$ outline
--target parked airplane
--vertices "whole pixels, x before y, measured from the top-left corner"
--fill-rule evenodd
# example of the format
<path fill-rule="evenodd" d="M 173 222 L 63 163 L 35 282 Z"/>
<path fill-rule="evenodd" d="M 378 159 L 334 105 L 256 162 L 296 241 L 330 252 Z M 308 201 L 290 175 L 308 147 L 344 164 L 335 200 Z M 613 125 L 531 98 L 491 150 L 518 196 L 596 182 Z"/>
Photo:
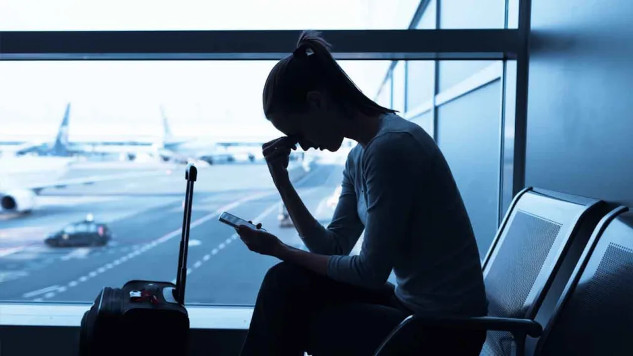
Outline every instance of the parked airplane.
<path fill-rule="evenodd" d="M 224 139 L 220 141 L 202 138 L 194 139 L 190 139 L 178 138 L 174 136 L 170 128 L 167 117 L 161 106 L 161 113 L 163 121 L 163 144 L 160 153 L 164 160 L 168 160 L 180 162 L 186 162 L 192 160 L 200 160 L 212 164 L 232 162 L 243 160 L 254 161 L 258 158 L 257 152 L 261 151 L 261 144 L 264 142 L 244 142 L 244 140 L 228 140 Z"/>
<path fill-rule="evenodd" d="M 29 212 L 35 207 L 36 197 L 44 188 L 59 188 L 74 185 L 92 184 L 97 182 L 126 179 L 145 176 L 155 176 L 163 173 L 154 171 L 150 172 L 140 172 L 82 177 L 78 178 L 62 178 L 66 173 L 73 158 L 48 156 L 24 155 L 26 156 L 6 156 L 0 158 L 0 212 Z"/>
<path fill-rule="evenodd" d="M 68 103 L 61 123 L 54 142 L 22 142 L 8 146 L 4 146 L 4 155 L 11 154 L 17 156 L 33 155 L 42 156 L 70 157 L 73 156 L 85 156 L 124 155 L 128 160 L 133 160 L 142 154 L 153 156 L 158 156 L 158 146 L 156 142 L 144 141 L 110 141 L 70 142 L 68 136 L 71 107 L 71 103 Z"/>
<path fill-rule="evenodd" d="M 139 160 L 142 156 L 154 160 L 172 161 L 183 163 L 191 161 L 204 161 L 210 164 L 214 164 L 238 161 L 248 161 L 253 162 L 261 159 L 261 145 L 266 141 L 255 137 L 247 139 L 238 137 L 234 138 L 209 139 L 199 138 L 193 139 L 175 137 L 170 128 L 167 117 L 161 107 L 163 134 L 162 139 L 141 141 L 108 141 L 70 142 L 68 137 L 71 108 L 72 104 L 68 103 L 62 121 L 54 142 L 11 142 L 10 145 L 5 145 L 3 154 L 19 156 L 31 155 L 64 157 L 79 156 L 95 156 L 114 155 L 130 160 Z"/>

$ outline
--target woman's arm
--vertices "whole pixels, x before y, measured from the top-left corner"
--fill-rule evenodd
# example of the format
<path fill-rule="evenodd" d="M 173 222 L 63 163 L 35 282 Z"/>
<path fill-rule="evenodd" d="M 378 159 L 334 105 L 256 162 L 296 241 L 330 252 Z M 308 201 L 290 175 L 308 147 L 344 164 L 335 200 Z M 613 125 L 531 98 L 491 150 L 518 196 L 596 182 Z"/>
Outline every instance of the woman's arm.
<path fill-rule="evenodd" d="M 306 207 L 291 183 L 287 169 L 288 159 L 291 148 L 282 146 L 285 142 L 279 139 L 264 146 L 264 152 L 273 181 L 299 234 L 310 251 L 322 254 L 348 254 L 355 244 L 364 228 L 356 213 L 356 196 L 353 185 L 347 172 L 348 168 L 347 162 L 343 176 L 342 191 L 332 221 L 326 230 L 312 215 Z"/>
<path fill-rule="evenodd" d="M 280 181 L 276 183 L 276 187 L 289 214 L 291 219 L 295 226 L 300 237 L 304 237 L 317 227 L 315 225 L 320 225 L 306 207 L 302 200 L 293 186 L 287 174 L 286 176 L 280 179 Z"/>
<path fill-rule="evenodd" d="M 338 281 L 366 287 L 379 287 L 385 283 L 397 259 L 407 254 L 403 246 L 411 220 L 415 193 L 424 182 L 421 169 L 421 152 L 414 139 L 405 133 L 388 133 L 374 140 L 365 150 L 363 161 L 363 169 L 367 190 L 367 224 L 360 254 L 355 256 L 331 256 L 328 262 L 328 276 Z"/>

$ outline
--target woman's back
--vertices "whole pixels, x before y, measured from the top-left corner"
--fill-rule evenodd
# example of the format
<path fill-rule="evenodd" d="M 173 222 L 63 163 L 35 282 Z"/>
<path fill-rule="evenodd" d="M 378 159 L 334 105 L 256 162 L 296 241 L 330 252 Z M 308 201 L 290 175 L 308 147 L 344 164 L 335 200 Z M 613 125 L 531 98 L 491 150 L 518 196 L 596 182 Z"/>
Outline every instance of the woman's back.
<path fill-rule="evenodd" d="M 363 250 L 395 243 L 394 256 L 383 256 L 392 261 L 380 261 L 392 265 L 397 279 L 396 296 L 408 307 L 418 313 L 482 315 L 486 310 L 485 294 L 479 255 L 471 225 L 462 200 L 447 163 L 433 140 L 422 128 L 394 114 L 383 115 L 378 133 L 364 148 L 360 144 L 350 152 L 346 166 L 346 174 L 353 184 L 357 199 L 357 209 L 358 217 L 366 229 L 365 234 L 366 238 L 389 240 L 378 244 L 364 243 Z M 407 175 L 405 179 L 399 177 L 397 186 L 389 187 L 389 196 L 379 197 L 380 201 L 371 201 L 371 179 L 377 175 Z M 388 214 L 375 224 L 368 220 L 371 210 L 378 204 L 389 207 Z M 390 163 L 388 171 L 370 172 L 375 167 L 369 161 L 376 158 Z M 379 255 L 384 251 L 364 251 L 369 255 Z M 395 221 L 405 225 L 401 229 L 392 227 Z M 375 178 L 375 182 L 388 182 L 388 179 Z M 336 274 L 336 268 L 330 268 L 330 272 Z M 388 231 L 381 227 L 391 227 Z"/>

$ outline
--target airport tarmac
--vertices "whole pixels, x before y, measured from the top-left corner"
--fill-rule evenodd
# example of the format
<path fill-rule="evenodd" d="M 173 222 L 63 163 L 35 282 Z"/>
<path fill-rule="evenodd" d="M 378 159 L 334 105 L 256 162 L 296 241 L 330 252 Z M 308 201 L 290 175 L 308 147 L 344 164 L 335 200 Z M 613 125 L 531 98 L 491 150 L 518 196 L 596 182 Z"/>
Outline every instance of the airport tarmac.
<path fill-rule="evenodd" d="M 107 182 L 100 182 L 89 185 L 45 190 L 38 197 L 36 210 L 24 215 L 0 214 L 0 301 L 33 302 L 92 302 L 103 286 L 119 287 L 128 280 L 137 279 L 171 281 L 175 279 L 182 219 L 182 206 L 185 188 L 184 169 L 183 165 L 109 166 L 94 164 L 78 164 L 71 168 L 67 177 L 106 174 L 122 171 L 156 172 L 155 176 Z M 265 228 L 286 243 L 299 248 L 305 248 L 294 229 L 279 227 L 280 197 L 273 185 L 265 164 L 227 164 L 200 168 L 195 190 L 188 261 L 187 304 L 253 305 L 262 279 L 268 268 L 280 261 L 249 251 L 232 229 L 216 220 L 223 210 L 262 223 Z M 306 205 L 319 221 L 327 225 L 335 209 L 331 198 L 341 181 L 343 165 L 340 160 L 313 164 L 310 171 L 294 183 Z M 106 222 L 114 234 L 113 239 L 104 247 L 53 248 L 44 244 L 44 237 L 69 223 L 82 220 L 89 212 L 97 222 Z"/>

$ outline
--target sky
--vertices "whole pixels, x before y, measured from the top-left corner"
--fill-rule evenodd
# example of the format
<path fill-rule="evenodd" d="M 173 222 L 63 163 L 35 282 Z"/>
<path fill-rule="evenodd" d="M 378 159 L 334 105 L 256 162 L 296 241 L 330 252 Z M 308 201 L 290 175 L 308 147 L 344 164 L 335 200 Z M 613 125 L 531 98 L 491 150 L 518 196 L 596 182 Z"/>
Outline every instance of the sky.
<path fill-rule="evenodd" d="M 32 62 L 0 61 L 0 140 L 52 140 L 62 119 L 66 104 L 71 103 L 69 140 L 107 140 L 160 137 L 162 133 L 161 107 L 167 117 L 174 135 L 184 137 L 260 136 L 264 139 L 279 134 L 265 119 L 262 111 L 261 92 L 266 78 L 275 61 L 36 61 Z M 89 0 L 0 0 L 0 30 L 169 30 L 232 29 L 331 29 L 404 28 L 408 25 L 419 0 L 325 0 L 316 1 L 294 0 L 239 0 L 227 1 L 193 0 L 178 1 L 114 0 L 105 1 Z M 366 95 L 374 98 L 385 75 L 389 61 L 340 61 L 341 65 Z"/>

